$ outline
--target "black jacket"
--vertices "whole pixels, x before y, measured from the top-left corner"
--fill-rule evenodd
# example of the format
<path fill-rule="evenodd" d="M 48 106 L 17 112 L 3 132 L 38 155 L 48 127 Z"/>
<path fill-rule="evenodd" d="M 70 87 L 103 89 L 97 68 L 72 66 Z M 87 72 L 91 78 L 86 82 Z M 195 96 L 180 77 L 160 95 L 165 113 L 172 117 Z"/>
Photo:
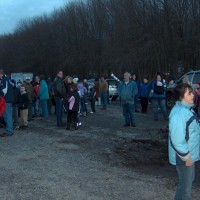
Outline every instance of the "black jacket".
<path fill-rule="evenodd" d="M 29 102 L 29 98 L 28 93 L 25 93 L 20 95 L 19 104 L 19 109 L 24 110 L 24 109 L 28 109 Z"/>
<path fill-rule="evenodd" d="M 79 111 L 79 107 L 80 97 L 78 92 L 73 92 L 72 91 L 71 96 L 74 96 L 75 100 L 74 105 L 72 109 L 72 111 L 74 111 L 78 112 Z"/>
<path fill-rule="evenodd" d="M 59 77 L 57 76 L 54 81 L 53 88 L 53 95 L 56 97 L 62 98 L 66 98 L 67 94 L 66 96 L 66 91 L 65 86 L 63 80 Z"/>

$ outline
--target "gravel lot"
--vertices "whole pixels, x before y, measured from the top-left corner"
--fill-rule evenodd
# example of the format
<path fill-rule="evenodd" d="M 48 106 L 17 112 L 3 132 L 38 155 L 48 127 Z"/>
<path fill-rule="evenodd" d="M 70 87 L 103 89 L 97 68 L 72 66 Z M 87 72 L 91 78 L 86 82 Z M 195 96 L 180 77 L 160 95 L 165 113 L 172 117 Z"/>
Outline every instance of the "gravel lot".
<path fill-rule="evenodd" d="M 80 119 L 82 119 L 83 126 L 78 131 L 67 131 L 63 128 L 59 128 L 55 126 L 55 116 L 52 115 L 48 120 L 44 120 L 37 118 L 30 122 L 28 130 L 17 130 L 12 137 L 0 138 L 0 154 L 1 158 L 0 167 L 0 176 L 1 180 L 0 189 L 0 199 L 5 200 L 134 200 L 144 200 L 148 199 L 157 200 L 171 200 L 174 196 L 177 179 L 175 168 L 168 164 L 166 140 L 167 140 L 167 122 L 162 120 L 154 122 L 151 115 L 136 113 L 137 128 L 126 128 L 122 127 L 124 121 L 121 112 L 121 107 L 117 103 L 113 103 L 109 106 L 107 111 L 101 111 L 97 106 L 97 113 Z M 200 175 L 199 164 L 197 164 L 197 177 L 194 186 L 193 193 L 194 199 L 200 199 Z M 0 128 L 0 133 L 4 130 Z"/>

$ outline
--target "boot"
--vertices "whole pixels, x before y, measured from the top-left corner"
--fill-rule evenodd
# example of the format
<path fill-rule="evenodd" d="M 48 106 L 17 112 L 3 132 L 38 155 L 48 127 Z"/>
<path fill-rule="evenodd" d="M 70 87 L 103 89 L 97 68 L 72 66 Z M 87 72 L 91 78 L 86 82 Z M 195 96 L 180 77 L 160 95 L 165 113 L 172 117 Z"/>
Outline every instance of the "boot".
<path fill-rule="evenodd" d="M 68 121 L 67 125 L 66 130 L 70 130 L 71 128 L 70 127 L 70 123 Z"/>
<path fill-rule="evenodd" d="M 75 130 L 78 130 L 78 124 L 76 123 L 74 124 Z"/>

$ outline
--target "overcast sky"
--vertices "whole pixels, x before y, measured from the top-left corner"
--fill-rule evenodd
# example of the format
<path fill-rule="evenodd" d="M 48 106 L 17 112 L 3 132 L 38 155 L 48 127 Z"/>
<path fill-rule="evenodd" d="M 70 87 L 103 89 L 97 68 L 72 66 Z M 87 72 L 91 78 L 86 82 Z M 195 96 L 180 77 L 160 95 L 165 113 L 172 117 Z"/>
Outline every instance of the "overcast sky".
<path fill-rule="evenodd" d="M 59 8 L 66 4 L 68 2 L 73 0 L 0 0 L 0 35 L 3 34 L 12 33 L 14 30 L 18 22 L 22 19 L 31 18 L 29 17 L 39 16 L 43 14 L 44 13 L 51 13 L 54 9 Z"/>

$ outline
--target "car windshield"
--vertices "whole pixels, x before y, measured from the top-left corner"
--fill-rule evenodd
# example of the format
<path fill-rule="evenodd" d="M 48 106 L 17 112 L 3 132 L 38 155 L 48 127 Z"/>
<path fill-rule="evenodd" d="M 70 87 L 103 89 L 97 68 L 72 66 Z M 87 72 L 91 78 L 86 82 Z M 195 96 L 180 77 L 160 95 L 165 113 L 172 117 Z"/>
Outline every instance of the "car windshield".
<path fill-rule="evenodd" d="M 191 83 L 196 84 L 200 82 L 200 72 L 196 72 L 198 73 L 195 73 L 193 80 L 193 82 Z"/>
<path fill-rule="evenodd" d="M 117 84 L 116 80 L 109 80 L 107 81 L 109 85 L 117 85 Z"/>

